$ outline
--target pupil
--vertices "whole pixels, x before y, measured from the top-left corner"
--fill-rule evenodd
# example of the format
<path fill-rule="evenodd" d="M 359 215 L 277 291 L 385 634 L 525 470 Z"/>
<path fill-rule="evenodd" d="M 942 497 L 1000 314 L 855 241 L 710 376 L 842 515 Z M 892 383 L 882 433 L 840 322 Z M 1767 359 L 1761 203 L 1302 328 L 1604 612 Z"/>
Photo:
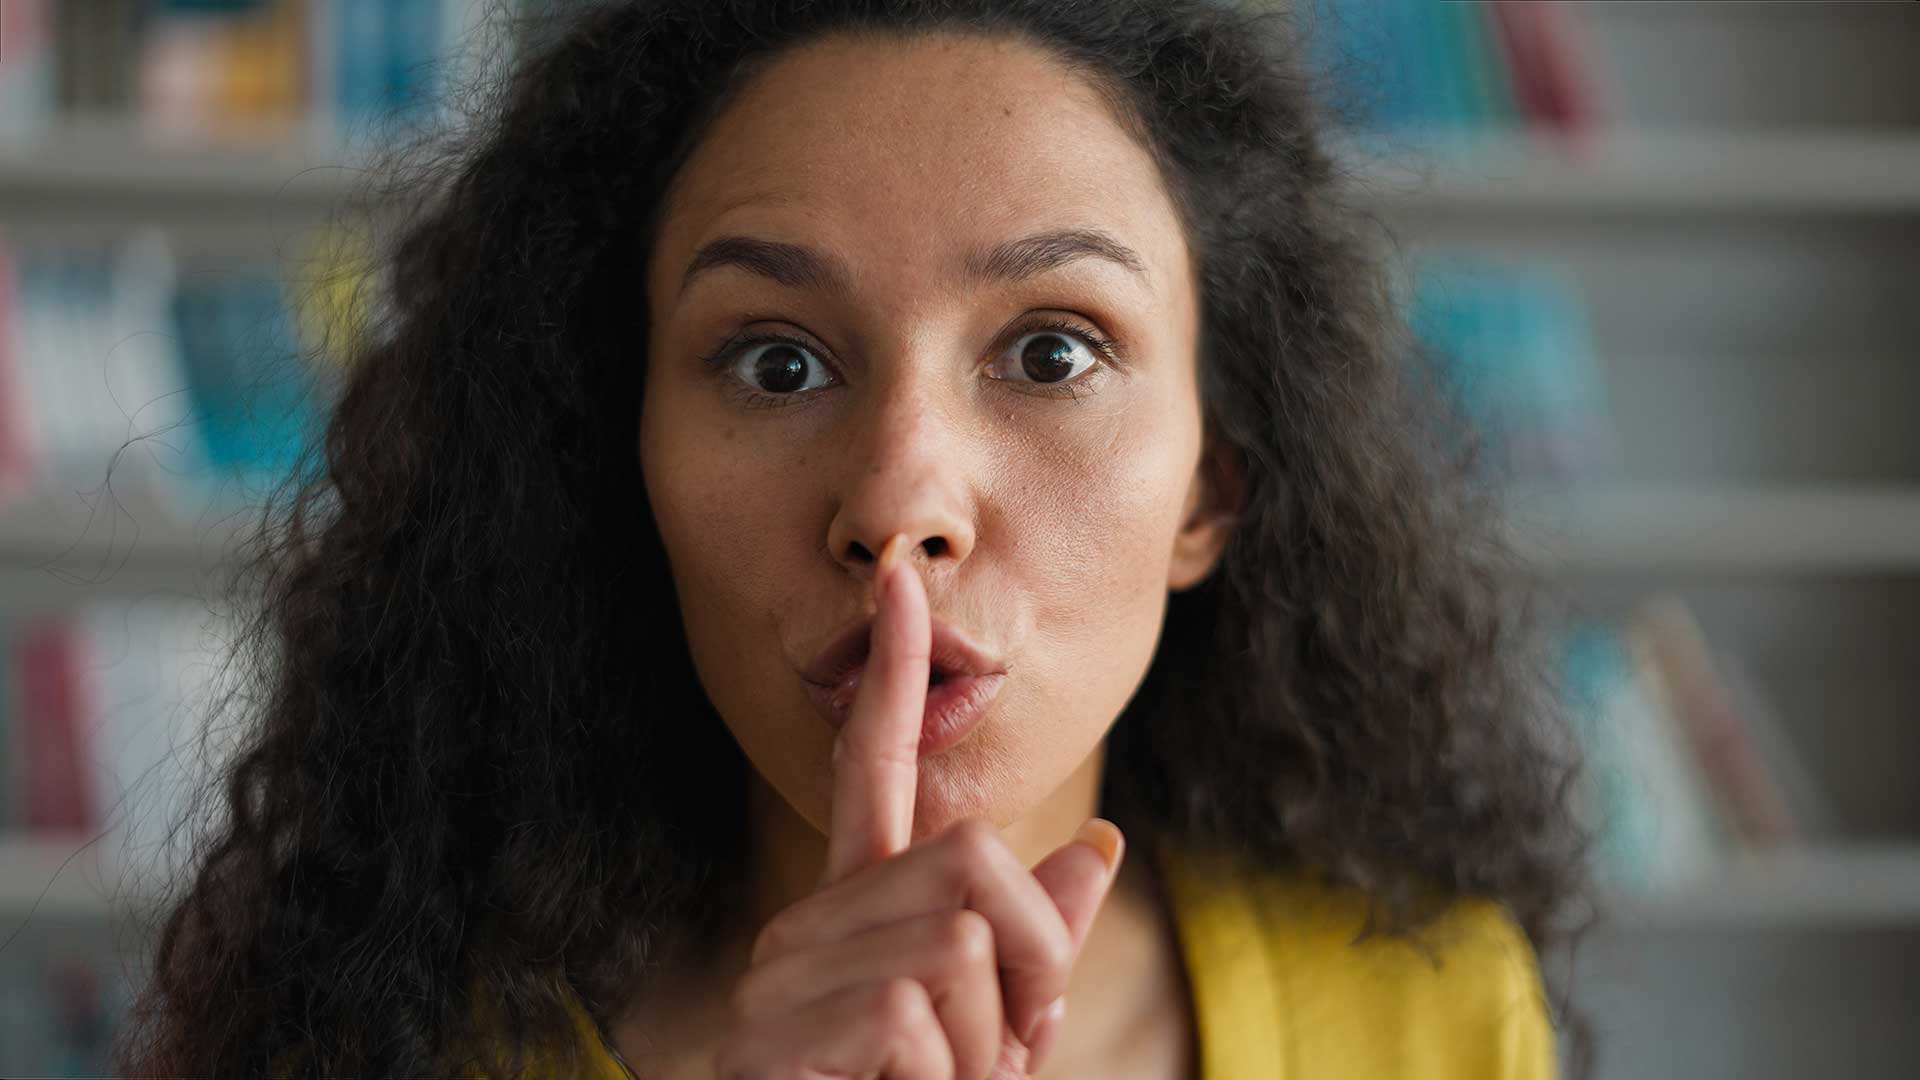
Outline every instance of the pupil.
<path fill-rule="evenodd" d="M 799 389 L 805 383 L 805 364 L 800 356 L 791 346 L 777 345 L 762 352 L 756 362 L 755 375 L 766 389 L 782 392 L 791 392 Z"/>
<path fill-rule="evenodd" d="M 1022 360 L 1024 369 L 1036 382 L 1051 382 L 1065 377 L 1072 371 L 1071 346 L 1056 335 L 1041 335 L 1030 342 L 1023 351 Z"/>

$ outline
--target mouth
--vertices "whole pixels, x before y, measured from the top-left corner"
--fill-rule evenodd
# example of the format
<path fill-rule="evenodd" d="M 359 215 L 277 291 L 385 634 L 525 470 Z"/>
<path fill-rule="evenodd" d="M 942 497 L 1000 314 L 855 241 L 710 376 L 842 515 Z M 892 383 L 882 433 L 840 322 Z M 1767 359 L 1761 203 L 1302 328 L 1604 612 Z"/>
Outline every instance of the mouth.
<path fill-rule="evenodd" d="M 995 672 L 978 675 L 954 672 L 931 672 L 922 713 L 918 751 L 922 757 L 936 754 L 959 742 L 979 724 L 1009 676 L 1005 673 Z M 830 728 L 837 732 L 849 721 L 864 667 L 864 663 L 849 671 L 838 683 L 828 686 L 805 680 L 803 684 L 809 699 Z"/>
<path fill-rule="evenodd" d="M 978 645 L 963 631 L 935 616 L 931 621 L 929 665 L 929 687 L 965 677 L 1008 673 L 1007 665 L 998 657 Z M 808 681 L 824 687 L 836 687 L 853 671 L 863 666 L 870 653 L 872 618 L 864 615 L 845 625 L 800 674 Z"/>
<path fill-rule="evenodd" d="M 936 617 L 932 619 L 926 702 L 922 718 L 920 753 L 928 756 L 956 743 L 977 725 L 1009 676 L 1007 664 L 975 644 L 965 633 Z M 844 627 L 801 674 L 807 694 L 823 718 L 836 731 L 847 722 L 870 651 L 871 617 L 861 617 Z"/>

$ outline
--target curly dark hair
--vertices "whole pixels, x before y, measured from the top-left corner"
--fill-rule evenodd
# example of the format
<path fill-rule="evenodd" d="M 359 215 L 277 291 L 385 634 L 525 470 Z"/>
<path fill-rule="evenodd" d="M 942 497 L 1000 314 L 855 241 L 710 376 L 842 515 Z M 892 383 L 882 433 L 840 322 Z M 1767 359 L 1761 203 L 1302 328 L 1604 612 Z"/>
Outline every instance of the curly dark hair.
<path fill-rule="evenodd" d="M 154 966 L 114 1050 L 127 1074 L 248 1074 L 291 1061 L 299 1074 L 429 1074 L 484 1048 L 490 1075 L 516 1075 L 531 1057 L 574 1062 L 567 994 L 604 1025 L 670 951 L 709 941 L 742 866 L 746 762 L 697 682 L 634 450 L 648 316 L 631 302 L 664 188 L 731 93 L 784 48 L 836 29 L 1018 34 L 1062 56 L 1097 89 L 1164 172 L 1201 273 L 1201 402 L 1208 431 L 1242 460 L 1245 497 L 1235 532 L 1210 578 L 1172 597 L 1152 667 L 1110 732 L 1101 811 L 1127 831 L 1262 867 L 1303 867 L 1366 892 L 1374 932 L 1414 936 L 1454 895 L 1484 895 L 1504 904 L 1541 953 L 1581 936 L 1567 915 L 1590 897 L 1585 833 L 1571 798 L 1581 768 L 1531 598 L 1538 584 L 1504 542 L 1497 499 L 1476 478 L 1477 445 L 1406 326 L 1368 218 L 1320 133 L 1330 125 L 1288 13 L 1200 0 L 629 0 L 581 5 L 527 29 L 530 45 L 476 97 L 475 124 L 449 126 L 387 195 L 410 194 L 328 414 L 294 478 L 270 492 L 235 579 L 251 612 L 232 656 L 248 677 L 218 704 L 241 707 L 243 739 L 206 789 L 220 809 L 156 911 Z M 1583 1073 L 1589 1038 L 1562 993 L 1552 1014 Z"/>

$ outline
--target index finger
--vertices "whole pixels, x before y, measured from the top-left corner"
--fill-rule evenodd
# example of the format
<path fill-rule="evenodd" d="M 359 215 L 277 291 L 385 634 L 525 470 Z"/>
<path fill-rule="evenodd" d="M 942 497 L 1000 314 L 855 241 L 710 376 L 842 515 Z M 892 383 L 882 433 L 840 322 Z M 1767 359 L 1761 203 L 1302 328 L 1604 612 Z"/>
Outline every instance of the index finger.
<path fill-rule="evenodd" d="M 872 627 L 869 653 L 848 721 L 836 737 L 833 753 L 834 778 L 826 864 L 822 884 L 830 884 L 864 866 L 892 856 L 909 847 L 918 782 L 918 752 L 929 678 L 931 629 L 927 598 L 918 574 L 899 551 L 907 536 L 896 533 L 882 548 L 874 580 L 878 606 Z"/>

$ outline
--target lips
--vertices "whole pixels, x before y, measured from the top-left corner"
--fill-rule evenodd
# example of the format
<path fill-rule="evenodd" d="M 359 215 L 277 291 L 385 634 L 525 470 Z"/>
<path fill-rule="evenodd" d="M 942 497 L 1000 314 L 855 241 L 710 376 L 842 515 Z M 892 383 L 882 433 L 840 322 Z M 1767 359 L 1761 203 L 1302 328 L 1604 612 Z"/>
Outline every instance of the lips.
<path fill-rule="evenodd" d="M 931 620 L 930 681 L 936 685 L 952 678 L 1005 674 L 1005 665 L 973 642 L 964 632 L 935 617 Z M 835 687 L 850 673 L 863 666 L 870 652 L 871 616 L 862 616 L 845 626 L 801 672 L 803 679 L 818 686 Z"/>
<path fill-rule="evenodd" d="M 978 724 L 1008 678 L 1003 662 L 974 644 L 964 633 L 936 618 L 932 620 L 928 686 L 922 718 L 919 754 L 934 755 L 961 741 Z M 872 617 L 861 617 L 842 629 L 801 673 L 808 697 L 822 717 L 836 732 L 847 723 L 870 650 Z"/>

